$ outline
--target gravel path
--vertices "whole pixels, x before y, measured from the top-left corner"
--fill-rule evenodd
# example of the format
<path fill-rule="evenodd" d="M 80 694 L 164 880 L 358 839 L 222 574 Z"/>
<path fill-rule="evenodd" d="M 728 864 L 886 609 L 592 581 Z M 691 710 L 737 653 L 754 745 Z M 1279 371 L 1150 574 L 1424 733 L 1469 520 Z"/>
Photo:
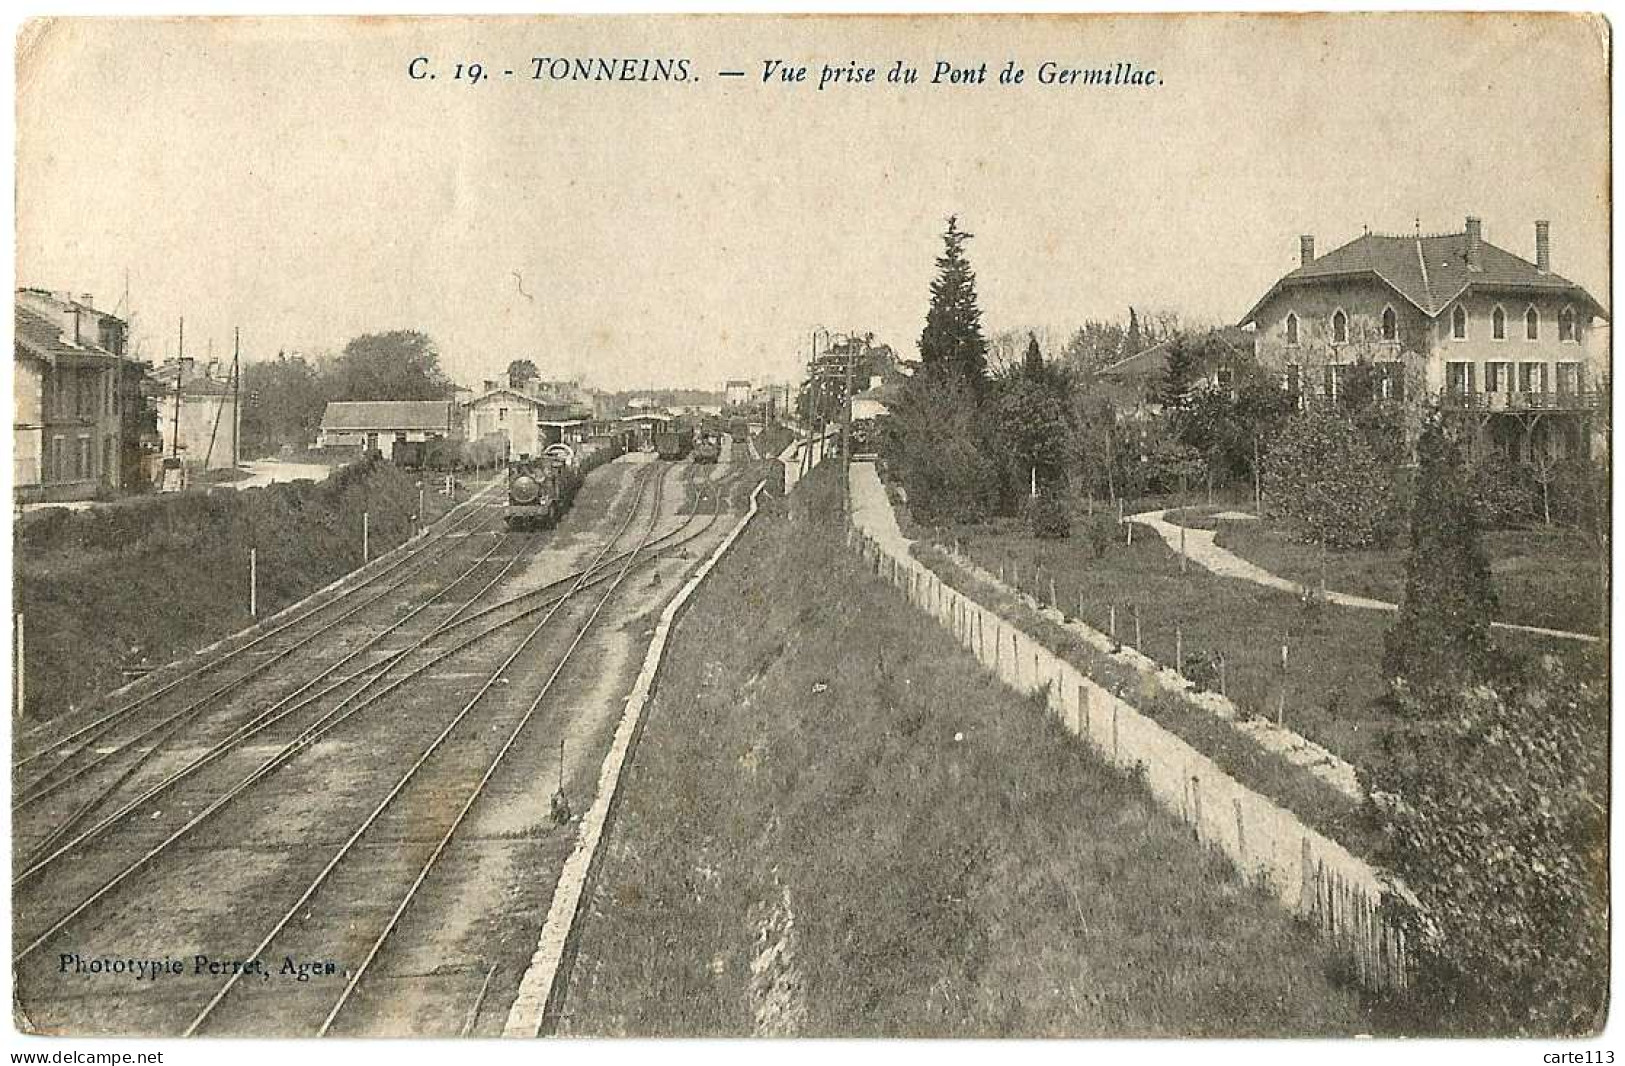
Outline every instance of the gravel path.
<path fill-rule="evenodd" d="M 1191 560 L 1218 575 L 1246 581 L 1298 595 L 1305 591 L 1305 586 L 1278 576 L 1217 545 L 1216 531 L 1180 526 L 1166 520 L 1167 509 L 1143 512 L 1129 516 L 1129 520 L 1152 529 L 1177 553 L 1181 548 L 1181 533 L 1184 538 L 1184 550 Z M 1506 630 L 1597 644 L 1602 638 L 1589 634 L 1495 621 L 1494 627 Z M 1329 590 L 1325 594 L 1327 601 L 1338 605 L 1369 610 L 1398 611 L 1397 605 L 1390 602 Z"/>

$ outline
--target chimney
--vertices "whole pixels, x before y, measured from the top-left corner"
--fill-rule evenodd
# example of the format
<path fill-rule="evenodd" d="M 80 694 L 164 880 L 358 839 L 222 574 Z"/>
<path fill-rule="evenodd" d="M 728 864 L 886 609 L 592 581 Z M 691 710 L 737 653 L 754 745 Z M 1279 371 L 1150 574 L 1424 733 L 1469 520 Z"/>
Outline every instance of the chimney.
<path fill-rule="evenodd" d="M 1480 270 L 1480 251 L 1479 247 L 1482 235 L 1481 220 L 1476 217 L 1468 216 L 1465 223 L 1466 243 L 1465 260 L 1469 270 Z"/>
<path fill-rule="evenodd" d="M 1545 220 L 1537 220 L 1535 224 L 1536 242 L 1536 263 L 1538 271 L 1543 274 L 1549 273 L 1551 268 L 1550 257 L 1550 222 Z"/>
<path fill-rule="evenodd" d="M 92 293 L 82 293 L 79 298 L 79 302 L 89 309 L 94 309 L 94 301 Z"/>
<path fill-rule="evenodd" d="M 1307 266 L 1314 261 L 1315 256 L 1313 235 L 1300 235 L 1300 254 L 1301 266 Z"/>

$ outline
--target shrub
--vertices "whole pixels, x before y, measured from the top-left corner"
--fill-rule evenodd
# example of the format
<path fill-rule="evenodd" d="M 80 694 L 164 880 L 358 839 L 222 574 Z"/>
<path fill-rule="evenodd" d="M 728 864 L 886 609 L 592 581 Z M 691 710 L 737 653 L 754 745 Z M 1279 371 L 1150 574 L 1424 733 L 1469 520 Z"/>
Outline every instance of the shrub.
<path fill-rule="evenodd" d="M 1386 859 L 1417 895 L 1422 911 L 1406 915 L 1421 953 L 1420 993 L 1432 1018 L 1472 1018 L 1469 1029 L 1502 1035 L 1583 1035 L 1601 1028 L 1608 987 L 1607 811 L 1609 686 L 1605 661 L 1596 658 L 1569 663 L 1546 657 L 1530 666 L 1522 683 L 1498 686 L 1457 684 L 1398 694 L 1408 723 L 1390 735 L 1385 756 L 1370 780 L 1371 793 L 1385 825 Z"/>
<path fill-rule="evenodd" d="M 1100 559 L 1115 545 L 1122 539 L 1121 528 L 1114 516 L 1102 512 L 1084 519 L 1082 530 L 1082 539 L 1094 559 Z"/>
<path fill-rule="evenodd" d="M 1520 527 L 1537 517 L 1540 507 L 1540 487 L 1531 476 L 1530 468 L 1521 464 L 1509 464 L 1497 458 L 1474 463 L 1467 476 L 1481 520 L 1487 529 L 1504 529 Z"/>
<path fill-rule="evenodd" d="M 1070 513 L 1065 501 L 1055 494 L 1043 493 L 1030 501 L 1028 508 L 1029 525 L 1034 536 L 1043 539 L 1067 539 L 1070 535 Z"/>
<path fill-rule="evenodd" d="M 1397 496 L 1396 462 L 1388 449 L 1374 447 L 1365 430 L 1339 411 L 1316 410 L 1299 413 L 1288 419 L 1270 450 L 1270 461 L 1262 479 L 1269 512 L 1282 520 L 1292 534 L 1307 543 L 1323 543 L 1332 548 L 1347 549 L 1381 546 L 1391 542 L 1399 528 L 1400 505 Z"/>

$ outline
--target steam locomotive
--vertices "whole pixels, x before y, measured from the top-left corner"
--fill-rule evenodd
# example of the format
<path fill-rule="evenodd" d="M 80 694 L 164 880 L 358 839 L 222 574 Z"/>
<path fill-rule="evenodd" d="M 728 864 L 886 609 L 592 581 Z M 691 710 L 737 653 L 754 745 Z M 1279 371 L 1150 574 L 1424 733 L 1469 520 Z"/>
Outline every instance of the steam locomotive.
<path fill-rule="evenodd" d="M 550 459 L 511 461 L 508 466 L 508 497 L 504 518 L 509 530 L 522 531 L 553 528 L 568 502 L 568 480 L 574 472 L 566 465 Z"/>
<path fill-rule="evenodd" d="M 720 437 L 708 434 L 702 434 L 693 446 L 691 454 L 691 461 L 696 464 L 714 464 L 718 462 L 720 457 L 721 442 Z"/>

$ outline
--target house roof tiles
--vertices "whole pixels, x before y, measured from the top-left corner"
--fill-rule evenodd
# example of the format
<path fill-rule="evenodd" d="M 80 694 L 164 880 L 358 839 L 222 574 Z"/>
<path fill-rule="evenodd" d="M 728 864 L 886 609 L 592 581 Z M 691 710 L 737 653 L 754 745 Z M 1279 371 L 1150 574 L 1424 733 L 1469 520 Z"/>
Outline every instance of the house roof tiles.
<path fill-rule="evenodd" d="M 403 430 L 446 431 L 452 420 L 453 403 L 447 401 L 339 401 L 326 404 L 321 427 L 327 431 L 394 431 Z"/>
<path fill-rule="evenodd" d="M 1477 268 L 1467 267 L 1467 233 L 1407 236 L 1367 233 L 1284 275 L 1242 319 L 1242 325 L 1254 321 L 1262 305 L 1283 288 L 1364 275 L 1378 278 L 1429 317 L 1437 317 L 1469 288 L 1499 291 L 1571 293 L 1594 314 L 1607 318 L 1607 311 L 1582 287 L 1555 273 L 1541 272 L 1535 265 L 1480 238 Z"/>

